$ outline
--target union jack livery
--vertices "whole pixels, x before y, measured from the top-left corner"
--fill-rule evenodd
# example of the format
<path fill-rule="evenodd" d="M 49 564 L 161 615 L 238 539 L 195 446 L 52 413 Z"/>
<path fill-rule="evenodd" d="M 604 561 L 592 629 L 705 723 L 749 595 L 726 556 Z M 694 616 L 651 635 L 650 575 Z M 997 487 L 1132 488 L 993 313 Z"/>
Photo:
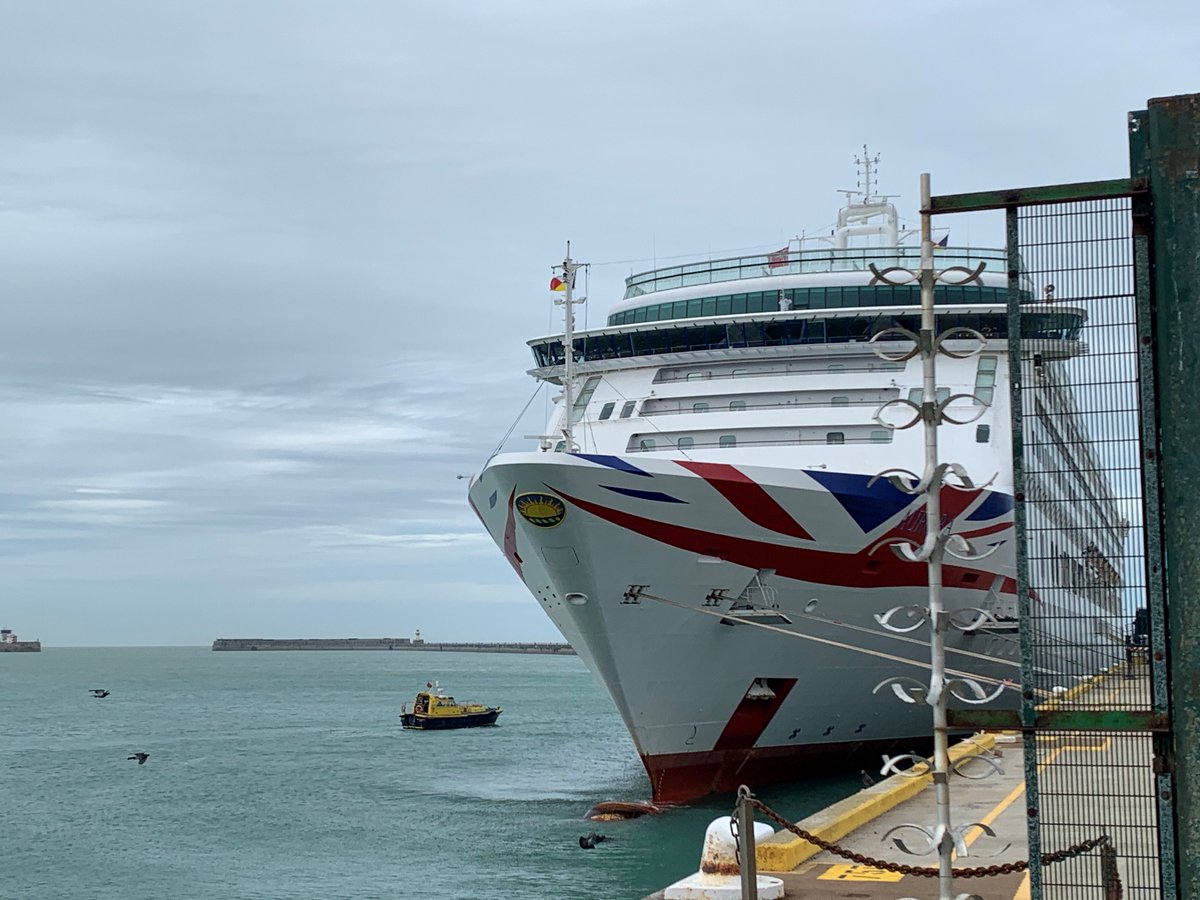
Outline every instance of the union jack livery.
<path fill-rule="evenodd" d="M 880 683 L 901 674 L 928 681 L 929 650 L 923 631 L 901 634 L 882 628 L 876 616 L 894 607 L 925 606 L 927 569 L 892 552 L 896 542 L 922 543 L 926 530 L 924 502 L 875 474 L 895 467 L 917 468 L 923 456 L 921 429 L 896 430 L 881 407 L 892 399 L 922 403 L 920 359 L 892 363 L 876 355 L 868 341 L 889 327 L 918 331 L 918 286 L 873 283 L 869 265 L 915 267 L 919 252 L 898 234 L 895 208 L 884 199 L 863 195 L 840 211 L 838 229 L 817 250 L 795 241 L 786 251 L 679 266 L 632 275 L 603 328 L 573 332 L 573 261 L 563 261 L 565 333 L 532 340 L 534 377 L 563 389 L 537 450 L 494 455 L 470 483 L 471 505 L 519 577 L 612 697 L 646 766 L 656 802 L 686 802 L 704 794 L 812 774 L 817 766 L 914 748 L 931 731 L 928 706 L 902 702 Z M 970 327 L 987 341 L 980 354 L 939 359 L 939 393 L 952 417 L 972 424 L 940 429 L 942 458 L 962 463 L 983 489 L 942 491 L 942 526 L 994 554 L 968 562 L 947 557 L 944 574 L 946 609 L 981 608 L 992 614 L 986 624 L 947 633 L 948 669 L 992 684 L 1019 677 L 1008 384 L 1005 252 L 947 248 L 938 254 L 940 265 L 986 266 L 978 284 L 937 286 L 938 328 Z M 1097 670 L 1119 651 L 1119 559 L 1127 529 L 1081 435 L 1045 434 L 1041 449 L 1063 459 L 1062 478 L 1029 488 L 1061 493 L 1080 480 L 1079 521 L 1061 529 L 1061 571 L 1040 574 L 1034 605 L 1053 638 L 1041 663 L 1052 681 Z M 1049 411 L 1071 407 L 1066 365 L 1087 350 L 1078 337 L 1086 312 L 1061 299 L 1022 314 L 1022 345 L 1042 370 L 1037 402 Z M 1089 613 L 1087 635 L 1056 624 L 1055 610 L 1068 610 L 1072 629 Z M 965 335 L 944 345 L 970 352 L 979 342 Z M 1105 578 L 1076 577 L 1076 566 Z"/>

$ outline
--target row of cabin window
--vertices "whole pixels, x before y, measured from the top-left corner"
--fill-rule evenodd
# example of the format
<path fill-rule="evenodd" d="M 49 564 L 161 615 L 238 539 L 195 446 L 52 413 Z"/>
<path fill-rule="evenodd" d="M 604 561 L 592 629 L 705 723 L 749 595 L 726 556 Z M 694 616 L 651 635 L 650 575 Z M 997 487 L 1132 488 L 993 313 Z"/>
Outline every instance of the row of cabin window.
<path fill-rule="evenodd" d="M 890 443 L 892 439 L 892 431 L 884 429 L 870 431 L 869 440 L 873 443 Z M 826 437 L 826 444 L 833 445 L 841 445 L 845 443 L 845 432 L 827 432 Z M 718 439 L 718 448 L 731 448 L 737 446 L 737 435 L 721 435 Z M 693 449 L 695 445 L 694 438 L 690 437 L 681 437 L 674 443 L 676 448 L 682 450 Z M 656 441 L 650 438 L 639 440 L 639 450 L 644 451 L 652 451 L 656 449 Z"/>
<path fill-rule="evenodd" d="M 870 431 L 870 442 L 875 443 L 889 443 L 892 439 L 891 431 L 881 429 Z M 845 432 L 827 432 L 826 437 L 826 445 L 841 445 L 845 443 Z M 987 443 L 990 437 L 990 425 L 978 425 L 976 431 L 976 443 Z M 682 437 L 677 439 L 674 446 L 679 450 L 694 450 L 695 442 L 693 437 Z M 737 437 L 733 435 L 721 435 L 718 440 L 718 448 L 732 448 L 737 446 Z M 639 441 L 639 451 L 650 452 L 656 450 L 656 440 L 647 438 Z M 565 441 L 559 441 L 555 448 L 555 452 L 563 452 L 565 448 Z"/>
<path fill-rule="evenodd" d="M 776 311 L 791 309 L 814 309 L 920 305 L 920 288 L 914 285 L 890 286 L 875 286 L 852 285 L 804 288 L 742 293 L 653 304 L 614 313 L 608 317 L 608 326 L 677 319 Z M 1007 295 L 1007 287 L 946 285 L 936 287 L 935 302 L 954 304 L 1004 302 Z"/>
<path fill-rule="evenodd" d="M 607 402 L 602 406 L 598 419 L 602 421 L 610 419 L 615 409 L 616 402 Z M 835 396 L 830 399 L 830 407 L 835 408 L 849 407 L 850 401 L 848 396 Z M 698 414 L 711 412 L 710 403 L 701 401 L 692 404 L 692 412 Z M 630 418 L 636 405 L 636 401 L 626 401 L 621 411 L 620 418 Z M 729 411 L 744 411 L 748 408 L 745 400 L 731 400 L 728 405 Z M 919 405 L 923 394 L 923 388 L 912 388 L 909 393 L 909 401 Z M 936 403 L 942 403 L 950 397 L 950 388 L 937 388 Z M 980 389 L 977 388 L 976 396 L 986 404 L 990 404 L 992 397 L 990 388 L 986 393 L 986 397 L 980 395 Z"/>

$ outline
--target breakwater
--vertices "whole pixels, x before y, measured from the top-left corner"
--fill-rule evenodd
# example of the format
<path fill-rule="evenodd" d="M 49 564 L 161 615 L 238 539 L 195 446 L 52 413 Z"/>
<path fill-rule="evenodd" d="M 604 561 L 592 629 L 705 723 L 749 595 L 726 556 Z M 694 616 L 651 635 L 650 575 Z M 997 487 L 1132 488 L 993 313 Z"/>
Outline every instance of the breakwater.
<path fill-rule="evenodd" d="M 476 652 L 485 653 L 511 653 L 557 655 L 575 655 L 575 651 L 567 643 L 521 642 L 465 642 L 434 642 L 418 641 L 408 638 L 268 639 L 264 638 L 223 638 L 213 641 L 212 651 L 370 650 L 384 651 Z"/>
<path fill-rule="evenodd" d="M 41 652 L 41 643 L 37 640 L 32 641 L 22 641 L 0 642 L 0 652 Z"/>

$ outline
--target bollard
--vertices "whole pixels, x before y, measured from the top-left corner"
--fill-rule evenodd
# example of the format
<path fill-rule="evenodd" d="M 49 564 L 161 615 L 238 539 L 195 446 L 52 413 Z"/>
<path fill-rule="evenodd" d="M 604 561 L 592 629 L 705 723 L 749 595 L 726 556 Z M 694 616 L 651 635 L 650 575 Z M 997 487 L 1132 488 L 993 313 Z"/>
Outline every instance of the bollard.
<path fill-rule="evenodd" d="M 714 820 L 707 828 L 699 871 L 680 880 L 665 889 L 664 894 L 665 900 L 749 900 L 751 894 L 743 894 L 742 881 L 742 867 L 738 864 L 737 847 L 732 834 L 730 816 L 723 816 Z M 780 900 L 784 895 L 783 881 L 776 877 L 755 875 L 753 885 L 759 900 Z M 752 834 L 754 844 L 766 840 L 776 832 L 764 823 L 755 823 L 741 834 Z M 751 856 L 750 866 L 755 865 Z M 748 855 L 743 851 L 743 860 Z"/>
<path fill-rule="evenodd" d="M 739 855 L 741 882 L 741 900 L 758 900 L 758 896 L 756 880 L 757 876 L 754 810 L 749 789 L 743 785 L 738 792 L 737 814 L 738 818 L 738 835 L 740 839 Z"/>

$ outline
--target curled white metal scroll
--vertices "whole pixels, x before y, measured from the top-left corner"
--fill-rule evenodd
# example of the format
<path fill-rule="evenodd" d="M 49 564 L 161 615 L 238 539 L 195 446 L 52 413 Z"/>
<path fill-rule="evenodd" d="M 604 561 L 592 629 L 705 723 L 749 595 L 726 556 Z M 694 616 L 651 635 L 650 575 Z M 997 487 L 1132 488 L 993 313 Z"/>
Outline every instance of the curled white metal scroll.
<path fill-rule="evenodd" d="M 972 780 L 982 780 L 990 777 L 995 774 L 1004 775 L 1004 769 L 991 757 L 982 755 L 961 758 L 951 763 L 951 769 L 959 776 Z M 969 766 L 976 763 L 985 765 L 985 771 L 975 773 L 969 772 Z"/>
<path fill-rule="evenodd" d="M 895 398 L 884 403 L 877 409 L 873 417 L 874 421 L 881 426 L 890 430 L 903 430 L 913 427 L 922 421 L 922 410 L 920 405 L 903 398 Z M 884 411 L 893 406 L 906 406 L 915 413 L 910 420 L 902 424 L 889 422 L 882 418 Z"/>
<path fill-rule="evenodd" d="M 989 693 L 975 680 L 967 678 L 955 678 L 946 681 L 946 686 L 953 697 L 961 701 L 974 705 L 982 705 L 997 699 L 1003 693 L 1008 685 L 1002 684 L 998 685 L 995 690 Z M 959 688 L 960 688 L 968 693 L 960 692 Z"/>
<path fill-rule="evenodd" d="M 896 633 L 906 633 L 914 631 L 922 627 L 929 617 L 929 610 L 925 607 L 913 605 L 893 607 L 882 614 L 874 614 L 875 619 L 883 628 Z M 904 626 L 891 623 L 891 618 L 902 614 L 911 620 L 915 620 L 915 624 Z"/>
<path fill-rule="evenodd" d="M 875 333 L 867 343 L 875 346 L 870 347 L 879 358 L 892 362 L 902 362 L 912 358 L 920 352 L 920 339 L 918 335 L 910 330 L 899 326 L 893 326 Z M 897 335 L 906 340 L 911 341 L 914 345 L 912 349 L 903 353 L 889 353 L 886 348 L 878 343 L 882 340 L 884 336 L 893 334 Z"/>
<path fill-rule="evenodd" d="M 953 535 L 946 541 L 946 552 L 955 558 L 966 561 L 975 561 L 984 559 L 994 554 L 999 548 L 1000 544 L 996 544 L 983 551 L 977 551 L 973 545 L 960 535 Z"/>
<path fill-rule="evenodd" d="M 884 754 L 881 775 L 887 776 L 893 774 L 902 775 L 906 777 L 917 777 L 927 774 L 932 771 L 932 767 L 927 759 L 914 753 L 906 753 L 890 757 Z"/>
<path fill-rule="evenodd" d="M 872 274 L 872 278 L 867 286 L 872 286 L 879 283 L 895 286 L 901 286 L 916 283 L 919 279 L 919 272 L 900 266 L 891 266 L 880 269 L 872 262 L 867 265 Z"/>
<path fill-rule="evenodd" d="M 928 689 L 925 685 L 911 678 L 904 676 L 893 676 L 881 682 L 872 690 L 873 695 L 885 687 L 889 687 L 899 700 L 911 704 L 921 703 Z"/>
<path fill-rule="evenodd" d="M 974 329 L 963 326 L 957 326 L 940 333 L 934 340 L 934 349 L 946 356 L 958 359 L 966 359 L 976 355 L 986 347 L 987 339 L 982 333 Z M 949 340 L 959 340 L 953 336 L 966 333 L 977 341 L 977 346 L 966 352 L 958 352 L 947 349 L 942 345 Z"/>
<path fill-rule="evenodd" d="M 891 468 L 879 472 L 868 481 L 867 486 L 868 490 L 873 487 L 877 479 L 886 477 L 893 486 L 905 493 L 916 495 L 922 492 L 921 484 L 922 478 L 910 470 L 899 468 Z M 905 481 L 897 476 L 906 476 L 909 480 Z"/>
<path fill-rule="evenodd" d="M 937 271 L 935 275 L 935 280 L 941 283 L 954 286 L 960 286 L 980 281 L 981 276 L 986 268 L 986 262 L 980 262 L 974 269 L 964 266 L 953 266 Z"/>
<path fill-rule="evenodd" d="M 937 405 L 937 413 L 941 420 L 960 425 L 969 424 L 980 418 L 989 408 L 973 394 L 965 393 L 957 393 L 951 395 Z M 946 413 L 946 409 L 953 401 L 964 399 L 975 401 L 977 405 L 973 407 L 974 414 L 967 418 L 955 418 Z"/>
<path fill-rule="evenodd" d="M 977 607 L 962 607 L 949 614 L 947 620 L 949 625 L 957 630 L 965 632 L 972 632 L 984 625 L 994 625 L 998 623 L 994 616 L 987 610 Z"/>

